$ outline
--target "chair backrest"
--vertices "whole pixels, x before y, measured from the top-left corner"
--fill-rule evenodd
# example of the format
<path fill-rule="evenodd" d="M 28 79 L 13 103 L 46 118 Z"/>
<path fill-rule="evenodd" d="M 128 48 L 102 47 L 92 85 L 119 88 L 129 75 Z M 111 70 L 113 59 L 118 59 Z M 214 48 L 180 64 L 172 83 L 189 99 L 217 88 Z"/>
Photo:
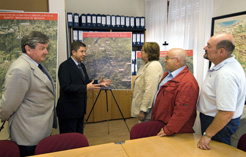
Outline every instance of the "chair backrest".
<path fill-rule="evenodd" d="M 146 137 L 152 136 L 156 136 L 160 131 L 163 126 L 164 128 L 164 123 L 159 121 L 147 121 L 149 122 L 145 122 L 139 123 L 133 126 L 130 133 L 130 139 L 134 139 Z"/>
<path fill-rule="evenodd" d="M 19 147 L 18 146 L 15 142 L 8 140 L 0 140 L 0 157 L 19 157 L 20 155 Z"/>
<path fill-rule="evenodd" d="M 242 150 L 246 152 L 246 133 L 244 134 L 240 137 L 237 147 L 237 148 Z"/>
<path fill-rule="evenodd" d="M 62 133 L 64 134 L 60 134 L 47 137 L 40 141 L 37 145 L 35 151 L 35 155 L 40 154 L 48 153 L 65 150 L 89 146 L 87 138 L 82 134 L 78 133 Z"/>

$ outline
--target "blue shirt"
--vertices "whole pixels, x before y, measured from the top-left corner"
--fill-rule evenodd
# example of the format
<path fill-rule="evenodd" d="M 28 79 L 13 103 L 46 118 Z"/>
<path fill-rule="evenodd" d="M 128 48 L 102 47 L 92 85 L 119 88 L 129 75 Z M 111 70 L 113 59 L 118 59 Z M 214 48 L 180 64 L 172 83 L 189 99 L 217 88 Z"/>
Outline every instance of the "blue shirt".
<path fill-rule="evenodd" d="M 160 84 L 159 83 L 158 89 L 156 93 L 154 98 L 153 105 L 154 106 L 156 99 L 157 96 L 159 92 L 161 85 L 162 87 L 165 83 L 174 78 L 186 67 L 186 65 L 172 72 L 170 71 L 168 71 L 169 74 L 164 78 Z"/>

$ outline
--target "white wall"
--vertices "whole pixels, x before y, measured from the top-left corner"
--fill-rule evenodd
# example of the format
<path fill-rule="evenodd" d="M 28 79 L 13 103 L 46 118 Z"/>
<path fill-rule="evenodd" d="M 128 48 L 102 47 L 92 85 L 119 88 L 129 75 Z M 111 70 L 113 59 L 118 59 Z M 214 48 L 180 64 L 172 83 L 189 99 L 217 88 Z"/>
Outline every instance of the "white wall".
<path fill-rule="evenodd" d="M 67 12 L 77 13 L 80 14 L 84 13 L 97 14 L 105 14 L 114 15 L 133 16 L 144 16 L 145 8 L 145 0 L 65 0 L 66 4 Z"/>
<path fill-rule="evenodd" d="M 214 17 L 230 14 L 239 12 L 246 11 L 246 0 L 214 0 L 214 6 L 213 17 Z"/>
<path fill-rule="evenodd" d="M 58 67 L 60 63 L 67 59 L 67 47 L 66 42 L 67 44 L 66 29 L 66 23 L 65 4 L 65 0 L 49 0 L 49 12 L 55 12 L 59 13 L 58 24 Z"/>

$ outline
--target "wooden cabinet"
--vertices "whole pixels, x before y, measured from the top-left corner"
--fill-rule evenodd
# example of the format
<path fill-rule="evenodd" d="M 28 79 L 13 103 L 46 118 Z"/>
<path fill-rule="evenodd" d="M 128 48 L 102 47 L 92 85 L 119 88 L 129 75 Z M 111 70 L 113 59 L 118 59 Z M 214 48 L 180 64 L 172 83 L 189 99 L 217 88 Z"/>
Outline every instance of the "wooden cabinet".
<path fill-rule="evenodd" d="M 120 109 L 125 119 L 126 118 L 130 118 L 131 116 L 131 106 L 132 90 L 112 90 L 114 97 L 113 96 L 110 90 L 107 90 L 108 105 L 107 107 L 106 98 L 106 94 L 105 90 L 97 90 L 93 91 L 88 91 L 87 94 L 87 111 L 85 117 L 86 121 L 91 111 L 91 114 L 88 120 L 88 122 L 95 122 L 108 120 L 115 119 L 119 119 L 123 118 L 119 110 L 120 107 Z M 132 76 L 132 88 L 135 78 L 135 76 Z M 100 91 L 100 94 L 97 100 L 97 102 L 96 99 L 99 93 Z M 93 111 L 92 108 L 95 102 L 96 101 Z M 115 100 L 115 98 L 118 104 L 118 106 L 115 101 Z M 119 104 L 119 109 L 118 107 Z"/>
<path fill-rule="evenodd" d="M 91 113 L 88 122 L 95 122 L 108 120 L 115 119 L 121 119 L 122 117 L 121 113 L 119 112 L 121 111 L 125 119 L 131 117 L 131 103 L 132 91 L 130 90 L 112 90 L 112 94 L 110 90 L 96 90 L 94 91 L 88 91 L 87 96 L 87 112 L 85 116 L 86 121 L 91 111 Z M 92 110 L 93 105 L 94 105 L 94 109 Z M 97 101 L 96 102 L 97 95 L 98 97 Z M 107 95 L 106 97 L 106 93 L 107 91 Z M 105 102 L 108 101 L 108 103 Z"/>

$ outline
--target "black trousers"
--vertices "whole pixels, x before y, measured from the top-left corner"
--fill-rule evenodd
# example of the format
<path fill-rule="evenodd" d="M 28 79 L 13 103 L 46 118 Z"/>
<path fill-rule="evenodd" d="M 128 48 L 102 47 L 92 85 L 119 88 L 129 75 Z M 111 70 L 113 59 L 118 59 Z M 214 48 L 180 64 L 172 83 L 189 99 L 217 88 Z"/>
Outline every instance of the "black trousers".
<path fill-rule="evenodd" d="M 84 116 L 80 117 L 82 118 L 74 119 L 68 119 L 58 118 L 59 125 L 59 129 L 60 133 L 66 133 L 75 132 L 82 133 L 83 135 L 84 120 Z"/>
<path fill-rule="evenodd" d="M 27 146 L 17 145 L 19 146 L 20 154 L 21 157 L 30 156 L 34 155 L 35 150 L 36 146 Z"/>

